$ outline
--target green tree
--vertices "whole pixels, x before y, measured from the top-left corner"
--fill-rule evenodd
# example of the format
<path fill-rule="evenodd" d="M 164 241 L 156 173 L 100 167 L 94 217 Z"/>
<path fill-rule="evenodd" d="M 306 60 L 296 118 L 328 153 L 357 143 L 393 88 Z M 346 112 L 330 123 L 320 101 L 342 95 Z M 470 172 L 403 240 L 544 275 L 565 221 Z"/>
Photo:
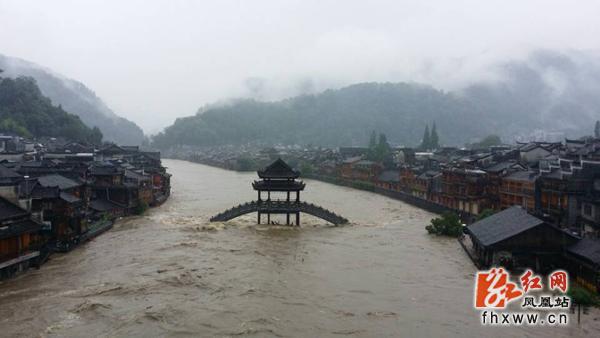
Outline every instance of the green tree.
<path fill-rule="evenodd" d="M 144 201 L 140 201 L 136 207 L 135 206 L 134 213 L 137 215 L 141 215 L 145 213 L 145 212 L 149 207 L 149 205 Z"/>
<path fill-rule="evenodd" d="M 32 136 L 30 132 L 27 129 L 10 117 L 9 117 L 2 119 L 0 122 L 0 131 L 12 133 L 16 134 L 20 136 L 28 138 Z"/>
<path fill-rule="evenodd" d="M 463 231 L 463 227 L 457 214 L 450 212 L 446 212 L 440 218 L 436 218 L 432 219 L 430 225 L 426 226 L 426 230 L 431 234 L 448 236 L 455 237 L 459 237 Z"/>
<path fill-rule="evenodd" d="M 301 165 L 300 172 L 305 175 L 309 175 L 313 174 L 314 170 L 311 164 L 307 162 L 305 162 Z"/>
<path fill-rule="evenodd" d="M 431 141 L 429 129 L 429 127 L 427 124 L 424 131 L 423 139 L 422 137 L 422 142 L 419 148 L 422 150 L 426 150 L 430 149 Z"/>
<path fill-rule="evenodd" d="M 256 169 L 257 165 L 255 161 L 251 158 L 247 156 L 244 156 L 237 159 L 237 169 L 240 171 L 251 171 Z"/>
<path fill-rule="evenodd" d="M 375 131 L 376 130 L 373 130 L 370 136 L 369 143 L 369 150 L 374 150 L 377 145 L 377 135 Z"/>
<path fill-rule="evenodd" d="M 391 147 L 390 147 L 385 134 L 381 133 L 379 136 L 379 140 L 377 144 L 375 149 L 374 160 L 378 161 L 379 162 L 386 162 L 386 158 L 391 155 Z"/>
<path fill-rule="evenodd" d="M 88 137 L 89 143 L 96 144 L 94 145 L 98 145 L 102 144 L 103 135 L 99 128 L 96 126 L 94 126 L 89 136 Z"/>
<path fill-rule="evenodd" d="M 596 305 L 600 303 L 597 295 L 582 287 L 577 286 L 573 287 L 570 287 L 567 293 L 574 303 L 586 306 L 592 305 Z"/>
<path fill-rule="evenodd" d="M 487 208 L 485 209 L 483 209 L 481 213 L 478 214 L 477 219 L 478 221 L 488 217 L 494 214 L 495 213 L 494 210 Z"/>
<path fill-rule="evenodd" d="M 489 148 L 489 147 L 502 144 L 502 140 L 501 139 L 498 135 L 493 135 L 493 134 L 487 136 L 480 141 L 472 144 L 470 148 Z"/>
<path fill-rule="evenodd" d="M 439 138 L 437 132 L 436 124 L 434 121 L 433 124 L 431 131 L 430 140 L 430 148 L 434 150 L 439 148 Z"/>
<path fill-rule="evenodd" d="M 0 130 L 15 133 L 25 137 L 39 137 L 43 136 L 56 137 L 63 137 L 69 140 L 83 142 L 100 143 L 102 136 L 100 130 L 87 127 L 79 118 L 64 111 L 61 106 L 53 106 L 51 100 L 43 96 L 35 80 L 28 77 L 19 77 L 14 79 L 10 78 L 0 78 Z"/>

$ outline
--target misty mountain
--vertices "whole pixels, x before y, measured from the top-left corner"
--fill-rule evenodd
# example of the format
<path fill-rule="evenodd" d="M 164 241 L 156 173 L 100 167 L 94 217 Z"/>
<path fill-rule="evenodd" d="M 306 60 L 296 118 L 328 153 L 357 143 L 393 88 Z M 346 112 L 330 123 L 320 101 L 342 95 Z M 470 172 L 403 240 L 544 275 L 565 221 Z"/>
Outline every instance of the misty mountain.
<path fill-rule="evenodd" d="M 238 100 L 218 106 L 213 105 L 200 109 L 195 116 L 177 119 L 173 125 L 154 137 L 154 145 L 163 148 L 181 145 L 209 145 L 255 143 L 312 144 L 333 146 L 346 145 L 365 145 L 372 130 L 385 133 L 392 144 L 417 145 L 420 141 L 426 124 L 436 122 L 441 143 L 447 145 L 461 145 L 475 141 L 491 134 L 497 134 L 506 142 L 544 138 L 549 140 L 590 134 L 593 123 L 600 118 L 600 63 L 594 55 L 583 53 L 556 53 L 548 51 L 539 51 L 520 61 L 513 61 L 498 65 L 492 69 L 497 79 L 493 81 L 475 83 L 453 92 L 445 92 L 426 85 L 410 83 L 362 83 L 313 95 L 305 95 L 274 102 L 264 102 L 253 100 Z"/>
<path fill-rule="evenodd" d="M 0 54 L 0 69 L 4 70 L 3 77 L 29 76 L 35 79 L 44 96 L 49 97 L 55 105 L 61 105 L 64 110 L 80 117 L 83 122 L 90 128 L 96 126 L 103 132 L 104 140 L 129 145 L 138 145 L 142 143 L 144 136 L 142 129 L 134 123 L 117 115 L 92 91 L 80 82 L 66 78 L 40 66 L 24 60 L 5 56 Z"/>
<path fill-rule="evenodd" d="M 476 116 L 476 112 L 469 110 L 469 105 L 459 98 L 429 87 L 412 84 L 395 84 L 363 83 L 336 90 L 328 90 L 318 95 L 307 95 L 276 102 L 262 102 L 251 100 L 241 100 L 222 107 L 206 109 L 191 117 L 177 119 L 174 124 L 153 138 L 155 146 L 164 147 L 183 144 L 196 145 L 238 144 L 247 142 L 297 144 L 344 145 L 365 145 L 372 130 L 386 133 L 389 140 L 395 143 L 416 143 L 422 135 L 425 124 L 434 120 L 445 128 L 439 128 L 443 138 L 459 139 L 461 133 L 475 134 L 478 130 L 476 125 L 465 125 L 463 121 Z"/>
<path fill-rule="evenodd" d="M 97 127 L 89 128 L 76 116 L 68 113 L 59 106 L 54 106 L 49 98 L 43 96 L 34 79 L 26 77 L 19 77 L 15 79 L 2 77 L 0 72 L 0 132 L 15 134 L 26 137 L 63 137 L 70 140 L 95 144 L 99 144 L 102 140 L 102 133 Z"/>
<path fill-rule="evenodd" d="M 498 65 L 495 70 L 499 79 L 494 82 L 473 84 L 458 93 L 466 98 L 483 114 L 491 117 L 491 128 L 497 130 L 507 141 L 518 140 L 528 140 L 534 137 L 555 140 L 567 137 L 576 137 L 592 134 L 591 126 L 600 117 L 600 54 L 589 52 L 571 52 L 559 53 L 545 50 L 532 53 L 525 61 L 513 61 Z"/>

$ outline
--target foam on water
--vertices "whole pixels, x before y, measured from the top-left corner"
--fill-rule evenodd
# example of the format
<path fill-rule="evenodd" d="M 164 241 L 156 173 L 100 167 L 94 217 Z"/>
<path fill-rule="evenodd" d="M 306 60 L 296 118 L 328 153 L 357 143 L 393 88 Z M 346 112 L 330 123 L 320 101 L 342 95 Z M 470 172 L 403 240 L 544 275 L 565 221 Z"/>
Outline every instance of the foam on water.
<path fill-rule="evenodd" d="M 323 206 L 350 219 L 351 225 L 336 227 L 310 216 L 302 215 L 302 227 L 256 225 L 256 215 L 247 215 L 225 223 L 208 223 L 211 216 L 233 205 L 252 200 L 256 196 L 249 184 L 255 177 L 250 173 L 236 173 L 180 161 L 165 161 L 173 175 L 173 194 L 169 201 L 143 216 L 119 221 L 112 230 L 68 254 L 55 256 L 39 270 L 32 270 L 22 277 L 0 283 L 0 335 L 99 336 L 314 336 L 454 336 L 511 337 L 534 336 L 585 336 L 600 330 L 597 311 L 587 315 L 582 327 L 493 329 L 481 326 L 472 305 L 474 267 L 455 240 L 428 236 L 424 228 L 433 214 L 379 195 L 309 180 L 303 199 Z"/>

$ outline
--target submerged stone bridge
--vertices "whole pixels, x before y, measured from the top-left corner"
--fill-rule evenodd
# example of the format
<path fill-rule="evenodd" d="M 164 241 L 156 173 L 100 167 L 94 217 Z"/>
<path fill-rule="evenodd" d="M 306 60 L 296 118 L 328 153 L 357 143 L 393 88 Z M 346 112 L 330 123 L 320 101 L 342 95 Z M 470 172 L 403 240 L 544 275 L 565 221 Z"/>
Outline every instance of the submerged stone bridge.
<path fill-rule="evenodd" d="M 293 203 L 291 206 L 285 202 L 273 201 L 266 203 L 260 204 L 256 201 L 252 201 L 231 208 L 216 215 L 209 220 L 212 222 L 224 222 L 252 212 L 259 212 L 263 211 L 266 213 L 268 209 L 273 213 L 278 210 L 285 214 L 287 211 L 296 212 L 302 212 L 322 219 L 336 225 L 349 223 L 347 219 L 335 213 L 314 204 L 303 202 Z"/>
<path fill-rule="evenodd" d="M 284 162 L 280 158 L 264 170 L 258 172 L 258 176 L 262 179 L 259 181 L 254 181 L 252 185 L 254 189 L 258 191 L 258 200 L 239 205 L 231 208 L 216 215 L 209 220 L 212 222 L 220 222 L 229 220 L 249 213 L 258 212 L 258 224 L 261 224 L 261 215 L 267 215 L 267 224 L 271 224 L 270 218 L 272 214 L 286 214 L 286 224 L 291 225 L 290 216 L 295 214 L 295 225 L 300 225 L 300 213 L 306 213 L 322 219 L 336 225 L 348 223 L 347 219 L 335 213 L 316 205 L 300 201 L 300 192 L 305 188 L 305 184 L 301 181 L 295 180 L 300 176 L 299 172 L 292 169 Z M 271 193 L 276 194 L 284 193 L 285 199 L 271 199 Z M 295 199 L 291 200 L 290 195 L 291 192 L 295 193 Z M 267 193 L 266 200 L 263 200 L 263 192 Z"/>

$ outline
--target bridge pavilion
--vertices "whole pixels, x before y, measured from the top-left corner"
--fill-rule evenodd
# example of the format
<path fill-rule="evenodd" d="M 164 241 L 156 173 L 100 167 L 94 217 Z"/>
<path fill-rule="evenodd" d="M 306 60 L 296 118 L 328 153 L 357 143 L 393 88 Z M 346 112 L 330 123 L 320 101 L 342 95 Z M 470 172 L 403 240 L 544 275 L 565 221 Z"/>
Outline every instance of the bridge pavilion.
<path fill-rule="evenodd" d="M 290 215 L 295 215 L 295 225 L 300 225 L 300 192 L 305 188 L 305 184 L 297 179 L 300 175 L 299 171 L 294 170 L 282 160 L 280 158 L 264 169 L 257 172 L 260 179 L 252 183 L 253 188 L 258 192 L 258 224 L 261 224 L 261 216 L 266 213 L 267 219 L 267 224 L 271 224 L 271 214 L 286 214 L 286 225 L 290 225 Z"/>
<path fill-rule="evenodd" d="M 271 225 L 271 214 L 286 214 L 286 224 L 291 226 L 290 216 L 294 214 L 296 227 L 300 224 L 300 212 L 306 213 L 322 219 L 335 225 L 348 223 L 347 219 L 319 206 L 311 203 L 307 203 L 300 200 L 300 191 L 304 191 L 305 183 L 297 179 L 300 175 L 299 171 L 294 170 L 282 160 L 280 158 L 264 169 L 257 172 L 260 180 L 256 180 L 251 184 L 258 194 L 258 200 L 237 205 L 214 216 L 209 220 L 212 222 L 224 222 L 243 215 L 254 212 L 258 212 L 258 224 L 261 224 L 263 214 L 267 216 L 267 223 Z"/>

